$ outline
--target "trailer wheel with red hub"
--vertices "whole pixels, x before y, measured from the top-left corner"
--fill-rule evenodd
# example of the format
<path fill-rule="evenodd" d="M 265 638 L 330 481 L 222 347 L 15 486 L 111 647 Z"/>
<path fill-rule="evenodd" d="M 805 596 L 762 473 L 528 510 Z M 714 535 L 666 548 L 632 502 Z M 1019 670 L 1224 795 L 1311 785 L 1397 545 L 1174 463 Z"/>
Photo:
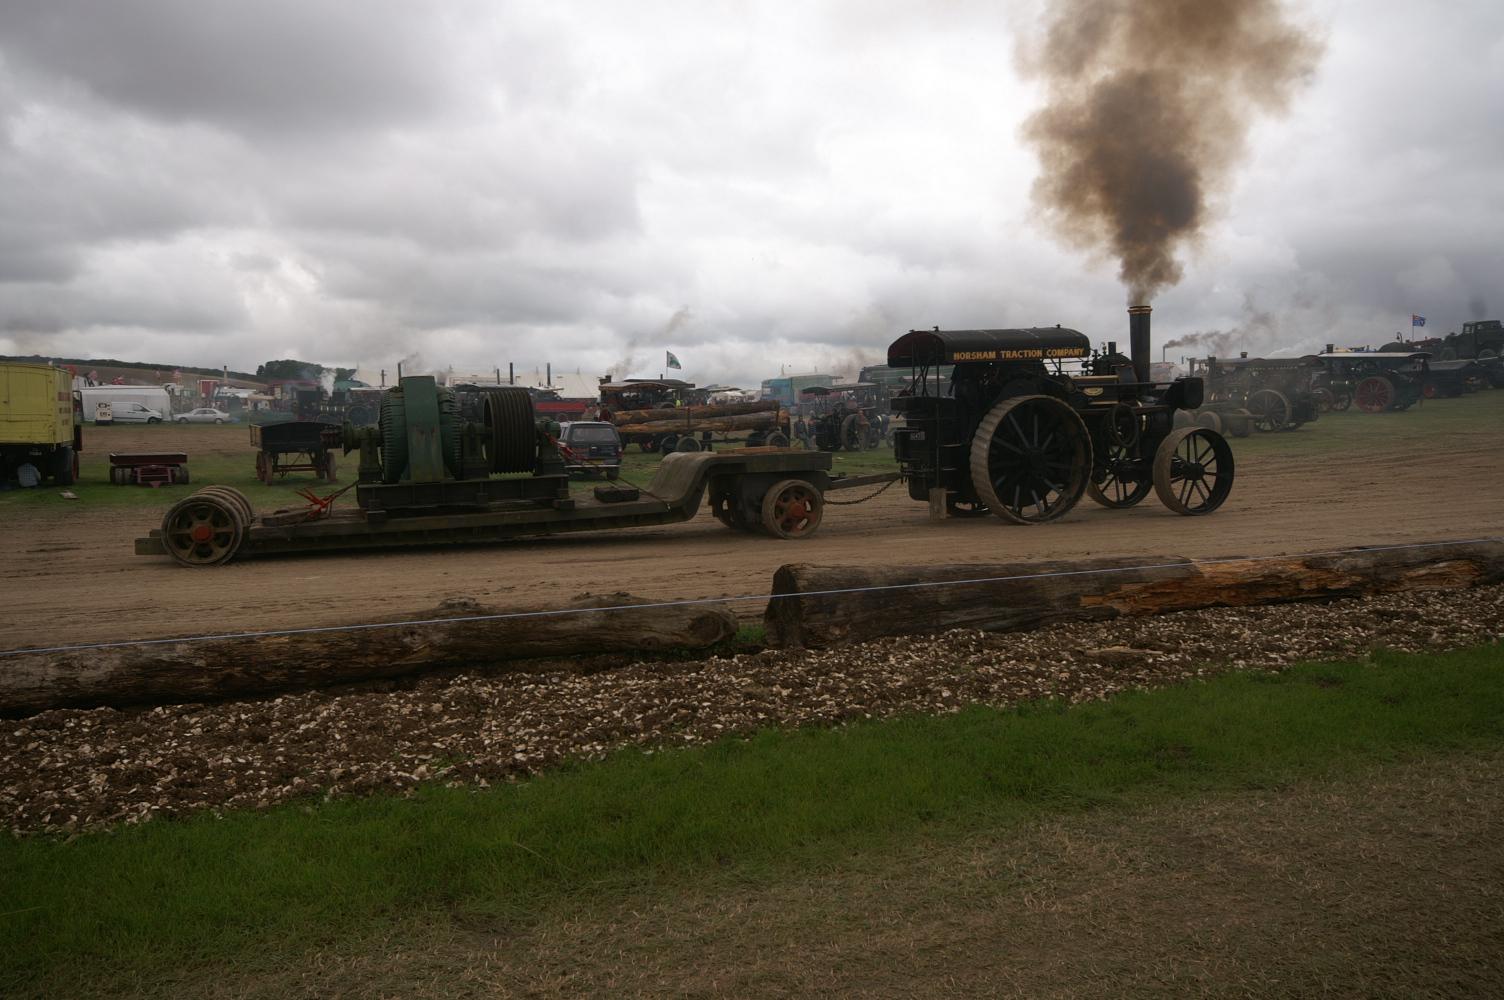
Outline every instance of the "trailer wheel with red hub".
<path fill-rule="evenodd" d="M 823 500 L 819 490 L 809 481 L 794 479 L 778 482 L 765 494 L 761 507 L 762 526 L 775 537 L 791 539 L 808 537 L 818 530 L 823 511 Z"/>
<path fill-rule="evenodd" d="M 1372 376 L 1365 379 L 1358 384 L 1355 391 L 1355 399 L 1359 408 L 1368 413 L 1380 413 L 1388 411 L 1395 401 L 1395 392 L 1393 384 L 1386 378 L 1379 376 Z"/>
<path fill-rule="evenodd" d="M 234 556 L 244 538 L 247 525 L 240 505 L 227 495 L 211 490 L 197 493 L 177 503 L 169 510 L 162 523 L 162 540 L 167 552 L 182 564 L 196 567 L 217 565 L 226 562 Z"/>

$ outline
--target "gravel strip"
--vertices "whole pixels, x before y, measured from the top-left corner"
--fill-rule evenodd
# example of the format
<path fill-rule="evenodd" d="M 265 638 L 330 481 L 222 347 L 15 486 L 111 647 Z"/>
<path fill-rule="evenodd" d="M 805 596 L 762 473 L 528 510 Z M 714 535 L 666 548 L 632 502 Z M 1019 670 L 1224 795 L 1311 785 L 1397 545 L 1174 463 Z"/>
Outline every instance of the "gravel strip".
<path fill-rule="evenodd" d="M 0 724 L 0 815 L 14 833 L 70 833 L 201 810 L 263 807 L 296 798 L 407 790 L 427 781 L 484 785 L 541 771 L 569 756 L 598 758 L 629 744 L 651 749 L 701 744 L 768 726 L 830 725 L 853 719 L 954 711 L 972 702 L 1004 707 L 1046 697 L 1078 702 L 1239 670 L 1277 670 L 1299 661 L 1359 656 L 1378 646 L 1407 651 L 1433 651 L 1497 641 L 1504 632 L 1504 586 L 1309 604 L 1204 610 L 1091 624 L 1068 624 L 1026 633 L 951 632 L 937 637 L 887 639 L 827 652 L 773 651 L 688 663 L 642 663 L 598 673 L 571 672 L 566 664 L 547 672 L 425 678 L 406 690 L 371 693 L 311 692 L 265 700 L 127 710 L 59 710 Z"/>

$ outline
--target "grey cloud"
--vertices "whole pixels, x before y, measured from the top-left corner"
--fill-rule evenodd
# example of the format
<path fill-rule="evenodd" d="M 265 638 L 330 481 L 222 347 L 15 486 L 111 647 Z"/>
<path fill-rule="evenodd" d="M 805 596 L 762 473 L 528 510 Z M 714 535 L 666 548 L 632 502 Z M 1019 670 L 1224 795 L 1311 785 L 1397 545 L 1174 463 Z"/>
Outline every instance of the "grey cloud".
<path fill-rule="evenodd" d="M 665 348 L 701 378 L 754 384 L 779 366 L 822 367 L 877 355 L 896 334 L 912 327 L 1063 324 L 1121 341 L 1125 318 L 1114 273 L 1057 246 L 1026 221 L 1034 161 L 1016 139 L 1034 97 L 1012 80 L 1004 55 L 1013 48 L 995 5 L 947 4 L 908 9 L 763 0 L 755 5 L 400 3 L 81 3 L 17 1 L 0 7 L 0 347 L 66 345 L 68 353 L 128 356 L 171 348 L 180 362 L 251 366 L 273 355 L 383 365 L 411 356 L 432 364 L 594 367 L 630 361 L 655 374 Z M 1330 26 L 1328 61 L 1289 121 L 1257 130 L 1220 228 L 1154 314 L 1159 342 L 1205 330 L 1263 329 L 1270 350 L 1314 339 L 1390 335 L 1413 308 L 1442 326 L 1500 306 L 1495 275 L 1504 272 L 1504 176 L 1495 121 L 1504 116 L 1504 65 L 1490 56 L 1504 37 L 1504 14 L 1481 2 L 1418 12 L 1411 4 L 1310 1 Z"/>
<path fill-rule="evenodd" d="M 256 130 L 345 129 L 419 118 L 440 106 L 447 88 L 446 64 L 431 57 L 443 44 L 446 26 L 428 5 L 390 0 L 363 0 L 359 3 L 316 0 L 137 0 L 127 3 L 68 0 L 14 0 L 0 8 L 0 53 L 24 68 L 77 81 L 99 98 L 166 121 L 194 120 L 223 123 Z"/>

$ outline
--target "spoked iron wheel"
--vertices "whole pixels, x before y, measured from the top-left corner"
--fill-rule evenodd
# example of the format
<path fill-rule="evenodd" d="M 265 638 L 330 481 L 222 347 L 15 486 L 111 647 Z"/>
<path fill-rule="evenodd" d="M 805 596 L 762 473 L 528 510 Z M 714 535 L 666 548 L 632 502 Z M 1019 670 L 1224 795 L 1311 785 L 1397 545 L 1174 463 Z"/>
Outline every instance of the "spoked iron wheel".
<path fill-rule="evenodd" d="M 970 458 L 971 479 L 979 499 L 997 516 L 1019 524 L 1042 523 L 1062 516 L 1078 502 L 1091 476 L 1091 441 L 1081 418 L 1067 405 L 1054 397 L 1035 395 L 1001 401 L 983 419 L 973 439 Z"/>
<path fill-rule="evenodd" d="M 1153 485 L 1162 503 L 1171 510 L 1184 515 L 1199 515 L 1211 513 L 1220 507 L 1230 493 L 1234 476 L 1234 463 L 1232 449 L 1221 435 L 1204 428 L 1190 428 L 1172 432 L 1161 444 L 1156 453 L 1153 472 Z"/>
<path fill-rule="evenodd" d="M 1285 429 L 1291 419 L 1291 406 L 1286 396 L 1277 390 L 1264 389 L 1256 392 L 1248 399 L 1247 408 L 1253 415 L 1253 425 L 1256 430 L 1266 433 L 1274 433 Z"/>
<path fill-rule="evenodd" d="M 1384 377 L 1374 376 L 1365 379 L 1358 384 L 1355 391 L 1355 398 L 1359 408 L 1368 413 L 1381 413 L 1389 410 L 1395 401 L 1396 396 L 1393 384 Z"/>
<path fill-rule="evenodd" d="M 1141 478 L 1145 470 L 1133 459 L 1130 450 L 1117 444 L 1108 448 L 1104 465 L 1107 476 L 1099 483 L 1091 481 L 1087 484 L 1086 493 L 1095 502 L 1105 507 L 1119 509 L 1134 506 L 1146 497 L 1153 488 L 1152 480 Z"/>
<path fill-rule="evenodd" d="M 1353 401 L 1352 394 L 1345 394 L 1337 395 L 1332 407 L 1333 410 L 1340 412 L 1347 410 L 1351 405 Z"/>
<path fill-rule="evenodd" d="M 1330 389 L 1322 388 L 1315 390 L 1314 395 L 1317 407 L 1320 413 L 1326 413 L 1332 411 L 1336 406 L 1336 400 L 1335 396 Z"/>
<path fill-rule="evenodd" d="M 841 426 L 841 436 L 842 446 L 848 451 L 857 452 L 866 450 L 869 436 L 869 425 L 857 415 L 854 414 L 846 417 Z"/>
<path fill-rule="evenodd" d="M 790 479 L 775 484 L 764 497 L 761 508 L 761 523 L 770 534 L 780 538 L 802 538 L 810 536 L 818 529 L 823 511 L 823 500 L 818 489 L 807 481 Z"/>
<path fill-rule="evenodd" d="M 183 564 L 191 566 L 212 566 L 228 561 L 238 551 L 247 524 L 242 520 L 241 509 L 235 501 L 223 495 L 199 493 L 184 499 L 170 509 L 162 522 L 162 540 L 169 554 Z"/>

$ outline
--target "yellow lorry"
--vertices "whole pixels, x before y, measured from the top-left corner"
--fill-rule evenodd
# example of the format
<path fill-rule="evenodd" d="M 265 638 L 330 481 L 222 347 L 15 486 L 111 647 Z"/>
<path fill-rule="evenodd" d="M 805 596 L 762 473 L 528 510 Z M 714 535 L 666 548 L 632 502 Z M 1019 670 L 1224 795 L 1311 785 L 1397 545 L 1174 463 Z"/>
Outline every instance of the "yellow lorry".
<path fill-rule="evenodd" d="M 82 424 L 69 370 L 48 365 L 0 362 L 0 479 L 18 478 L 21 467 L 28 464 L 35 469 L 39 479 L 50 477 L 56 486 L 70 486 L 77 480 L 79 456 L 82 449 Z"/>

